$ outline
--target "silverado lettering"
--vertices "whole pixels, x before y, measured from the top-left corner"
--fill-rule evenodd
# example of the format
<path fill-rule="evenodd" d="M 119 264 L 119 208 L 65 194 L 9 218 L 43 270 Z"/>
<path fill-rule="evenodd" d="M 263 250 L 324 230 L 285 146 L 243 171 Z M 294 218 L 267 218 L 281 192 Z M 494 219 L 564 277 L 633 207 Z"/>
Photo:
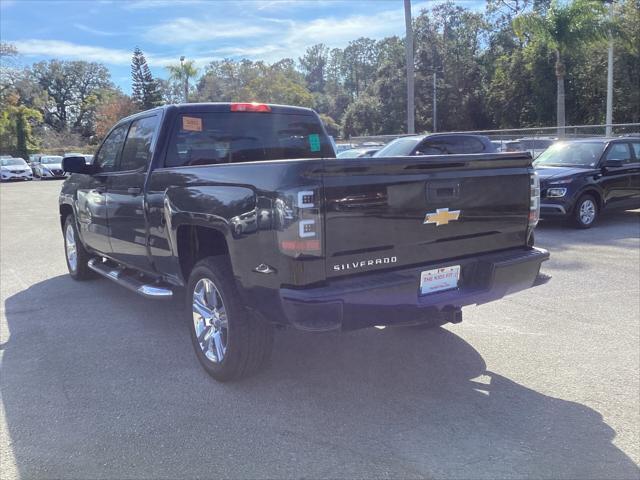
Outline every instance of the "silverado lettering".
<path fill-rule="evenodd" d="M 333 265 L 333 270 L 336 271 L 354 269 L 361 268 L 366 266 L 370 266 L 386 264 L 395 263 L 397 262 L 397 257 L 388 257 L 380 258 L 365 260 L 357 262 L 352 262 L 344 264 L 339 264 Z"/>
<path fill-rule="evenodd" d="M 533 247 L 533 233 L 539 214 L 539 185 L 528 154 L 519 153 L 358 158 L 338 159 L 317 113 L 305 108 L 249 103 L 171 105 L 133 115 L 117 122 L 100 146 L 90 166 L 82 156 L 63 159 L 63 169 L 71 174 L 62 187 L 59 206 L 68 270 L 76 281 L 98 274 L 150 299 L 184 298 L 184 316 L 198 360 L 210 375 L 221 381 L 237 378 L 257 369 L 270 355 L 275 324 L 313 331 L 344 330 L 379 325 L 437 325 L 460 320 L 462 306 L 485 303 L 533 286 L 549 252 Z M 424 226 L 425 212 L 449 212 L 438 225 Z M 432 272 L 444 267 L 455 273 L 433 282 Z M 450 221 L 458 211 L 465 211 L 456 221 Z"/>

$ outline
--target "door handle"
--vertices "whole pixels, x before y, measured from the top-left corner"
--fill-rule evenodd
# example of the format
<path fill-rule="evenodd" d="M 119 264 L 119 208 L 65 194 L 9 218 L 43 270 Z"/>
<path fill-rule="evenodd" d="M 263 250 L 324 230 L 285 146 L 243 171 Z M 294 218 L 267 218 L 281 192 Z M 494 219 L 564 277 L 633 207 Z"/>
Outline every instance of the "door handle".
<path fill-rule="evenodd" d="M 131 188 L 127 188 L 127 193 L 133 195 L 139 195 L 141 192 L 141 188 L 137 187 L 129 187 Z"/>

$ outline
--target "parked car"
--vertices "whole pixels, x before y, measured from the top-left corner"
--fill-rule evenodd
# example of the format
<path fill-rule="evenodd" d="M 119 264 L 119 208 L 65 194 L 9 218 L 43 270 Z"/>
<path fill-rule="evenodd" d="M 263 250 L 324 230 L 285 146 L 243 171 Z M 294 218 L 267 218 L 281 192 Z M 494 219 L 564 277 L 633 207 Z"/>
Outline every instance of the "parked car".
<path fill-rule="evenodd" d="M 355 148 L 355 145 L 342 143 L 343 144 L 336 144 L 335 146 L 335 150 L 336 154 L 338 154 L 344 151 L 349 150 Z"/>
<path fill-rule="evenodd" d="M 504 151 L 511 152 L 516 152 L 523 151 L 529 152 L 534 159 L 538 157 L 543 152 L 557 141 L 557 139 L 549 137 L 536 137 L 534 138 L 522 138 L 514 141 L 506 142 Z"/>
<path fill-rule="evenodd" d="M 2 181 L 17 180 L 33 180 L 33 175 L 31 169 L 25 160 L 21 158 L 8 157 L 8 158 L 0 158 L 0 178 Z"/>
<path fill-rule="evenodd" d="M 494 146 L 495 147 L 497 152 L 503 152 L 507 151 L 506 148 L 505 141 L 501 140 L 492 140 L 491 142 Z"/>
<path fill-rule="evenodd" d="M 480 135 L 466 134 L 433 134 L 429 135 L 410 136 L 398 138 L 392 141 L 377 152 L 373 157 L 400 156 L 427 155 L 467 154 L 484 153 L 497 153 L 496 148 L 488 138 Z"/>
<path fill-rule="evenodd" d="M 556 143 L 539 156 L 534 164 L 541 180 L 541 214 L 543 218 L 562 217 L 570 220 L 577 228 L 589 228 L 595 223 L 599 215 L 607 210 L 640 208 L 640 139 L 626 138 L 590 138 Z"/>
<path fill-rule="evenodd" d="M 42 155 L 39 159 L 31 164 L 35 177 L 42 179 L 66 178 L 66 174 L 62 167 L 62 156 L 48 155 Z"/>
<path fill-rule="evenodd" d="M 186 299 L 184 317 L 198 359 L 208 373 L 220 381 L 239 377 L 259 367 L 270 354 L 274 324 L 310 331 L 348 330 L 378 325 L 438 325 L 462 320 L 461 306 L 492 301 L 534 285 L 542 262 L 549 257 L 546 251 L 531 246 L 531 235 L 537 221 L 539 189 L 528 154 L 485 155 L 480 163 L 473 157 L 440 157 L 438 169 L 429 168 L 432 159 L 417 157 L 379 157 L 375 159 L 337 159 L 318 114 L 305 108 L 249 103 L 190 104 L 157 108 L 120 120 L 106 137 L 89 167 L 83 157 L 66 157 L 62 163 L 71 176 L 65 181 L 58 201 L 69 274 L 76 280 L 84 280 L 94 272 L 151 299 L 172 298 L 177 291 Z"/>
<path fill-rule="evenodd" d="M 376 147 L 374 148 L 361 148 L 346 150 L 338 154 L 336 158 L 353 158 L 370 157 L 374 155 L 380 148 Z"/>

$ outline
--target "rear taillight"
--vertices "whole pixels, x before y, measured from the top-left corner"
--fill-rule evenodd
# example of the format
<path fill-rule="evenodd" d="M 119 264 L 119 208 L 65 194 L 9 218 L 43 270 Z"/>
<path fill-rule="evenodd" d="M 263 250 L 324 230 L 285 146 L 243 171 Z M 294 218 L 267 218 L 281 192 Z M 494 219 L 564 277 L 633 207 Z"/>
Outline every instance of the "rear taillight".
<path fill-rule="evenodd" d="M 269 105 L 260 103 L 250 102 L 252 103 L 232 103 L 230 107 L 230 112 L 271 112 L 271 109 Z"/>
<path fill-rule="evenodd" d="M 529 217 L 528 221 L 529 231 L 532 231 L 536 226 L 539 220 L 540 214 L 540 183 L 538 175 L 536 172 L 532 172 L 530 176 L 530 202 Z"/>
<path fill-rule="evenodd" d="M 320 256 L 322 251 L 322 228 L 318 195 L 317 190 L 305 189 L 300 191 L 281 193 L 274 203 L 274 213 L 275 225 L 277 232 L 279 249 L 285 255 L 297 257 L 303 255 Z"/>

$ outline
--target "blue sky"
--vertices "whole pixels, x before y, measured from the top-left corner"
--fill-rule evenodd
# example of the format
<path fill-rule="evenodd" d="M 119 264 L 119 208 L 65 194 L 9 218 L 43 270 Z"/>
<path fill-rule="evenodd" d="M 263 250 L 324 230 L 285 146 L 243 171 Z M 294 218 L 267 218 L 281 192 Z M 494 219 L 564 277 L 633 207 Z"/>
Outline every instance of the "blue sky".
<path fill-rule="evenodd" d="M 113 81 L 129 94 L 131 52 L 138 45 L 145 54 L 155 76 L 165 77 L 166 64 L 178 63 L 181 55 L 194 60 L 201 70 L 211 60 L 226 58 L 246 58 L 271 62 L 286 57 L 297 59 L 308 46 L 321 42 L 331 47 L 344 47 L 351 40 L 364 36 L 378 39 L 391 35 L 403 35 L 404 27 L 403 0 L 235 0 L 146 0 L 75 0 L 67 1 L 45 0 L 0 0 L 0 34 L 2 41 L 12 43 L 19 49 L 21 63 L 26 65 L 49 58 L 103 62 L 110 69 Z M 412 0 L 414 14 L 436 2 L 429 0 Z M 477 0 L 455 2 L 471 8 L 482 8 L 485 2 Z"/>

